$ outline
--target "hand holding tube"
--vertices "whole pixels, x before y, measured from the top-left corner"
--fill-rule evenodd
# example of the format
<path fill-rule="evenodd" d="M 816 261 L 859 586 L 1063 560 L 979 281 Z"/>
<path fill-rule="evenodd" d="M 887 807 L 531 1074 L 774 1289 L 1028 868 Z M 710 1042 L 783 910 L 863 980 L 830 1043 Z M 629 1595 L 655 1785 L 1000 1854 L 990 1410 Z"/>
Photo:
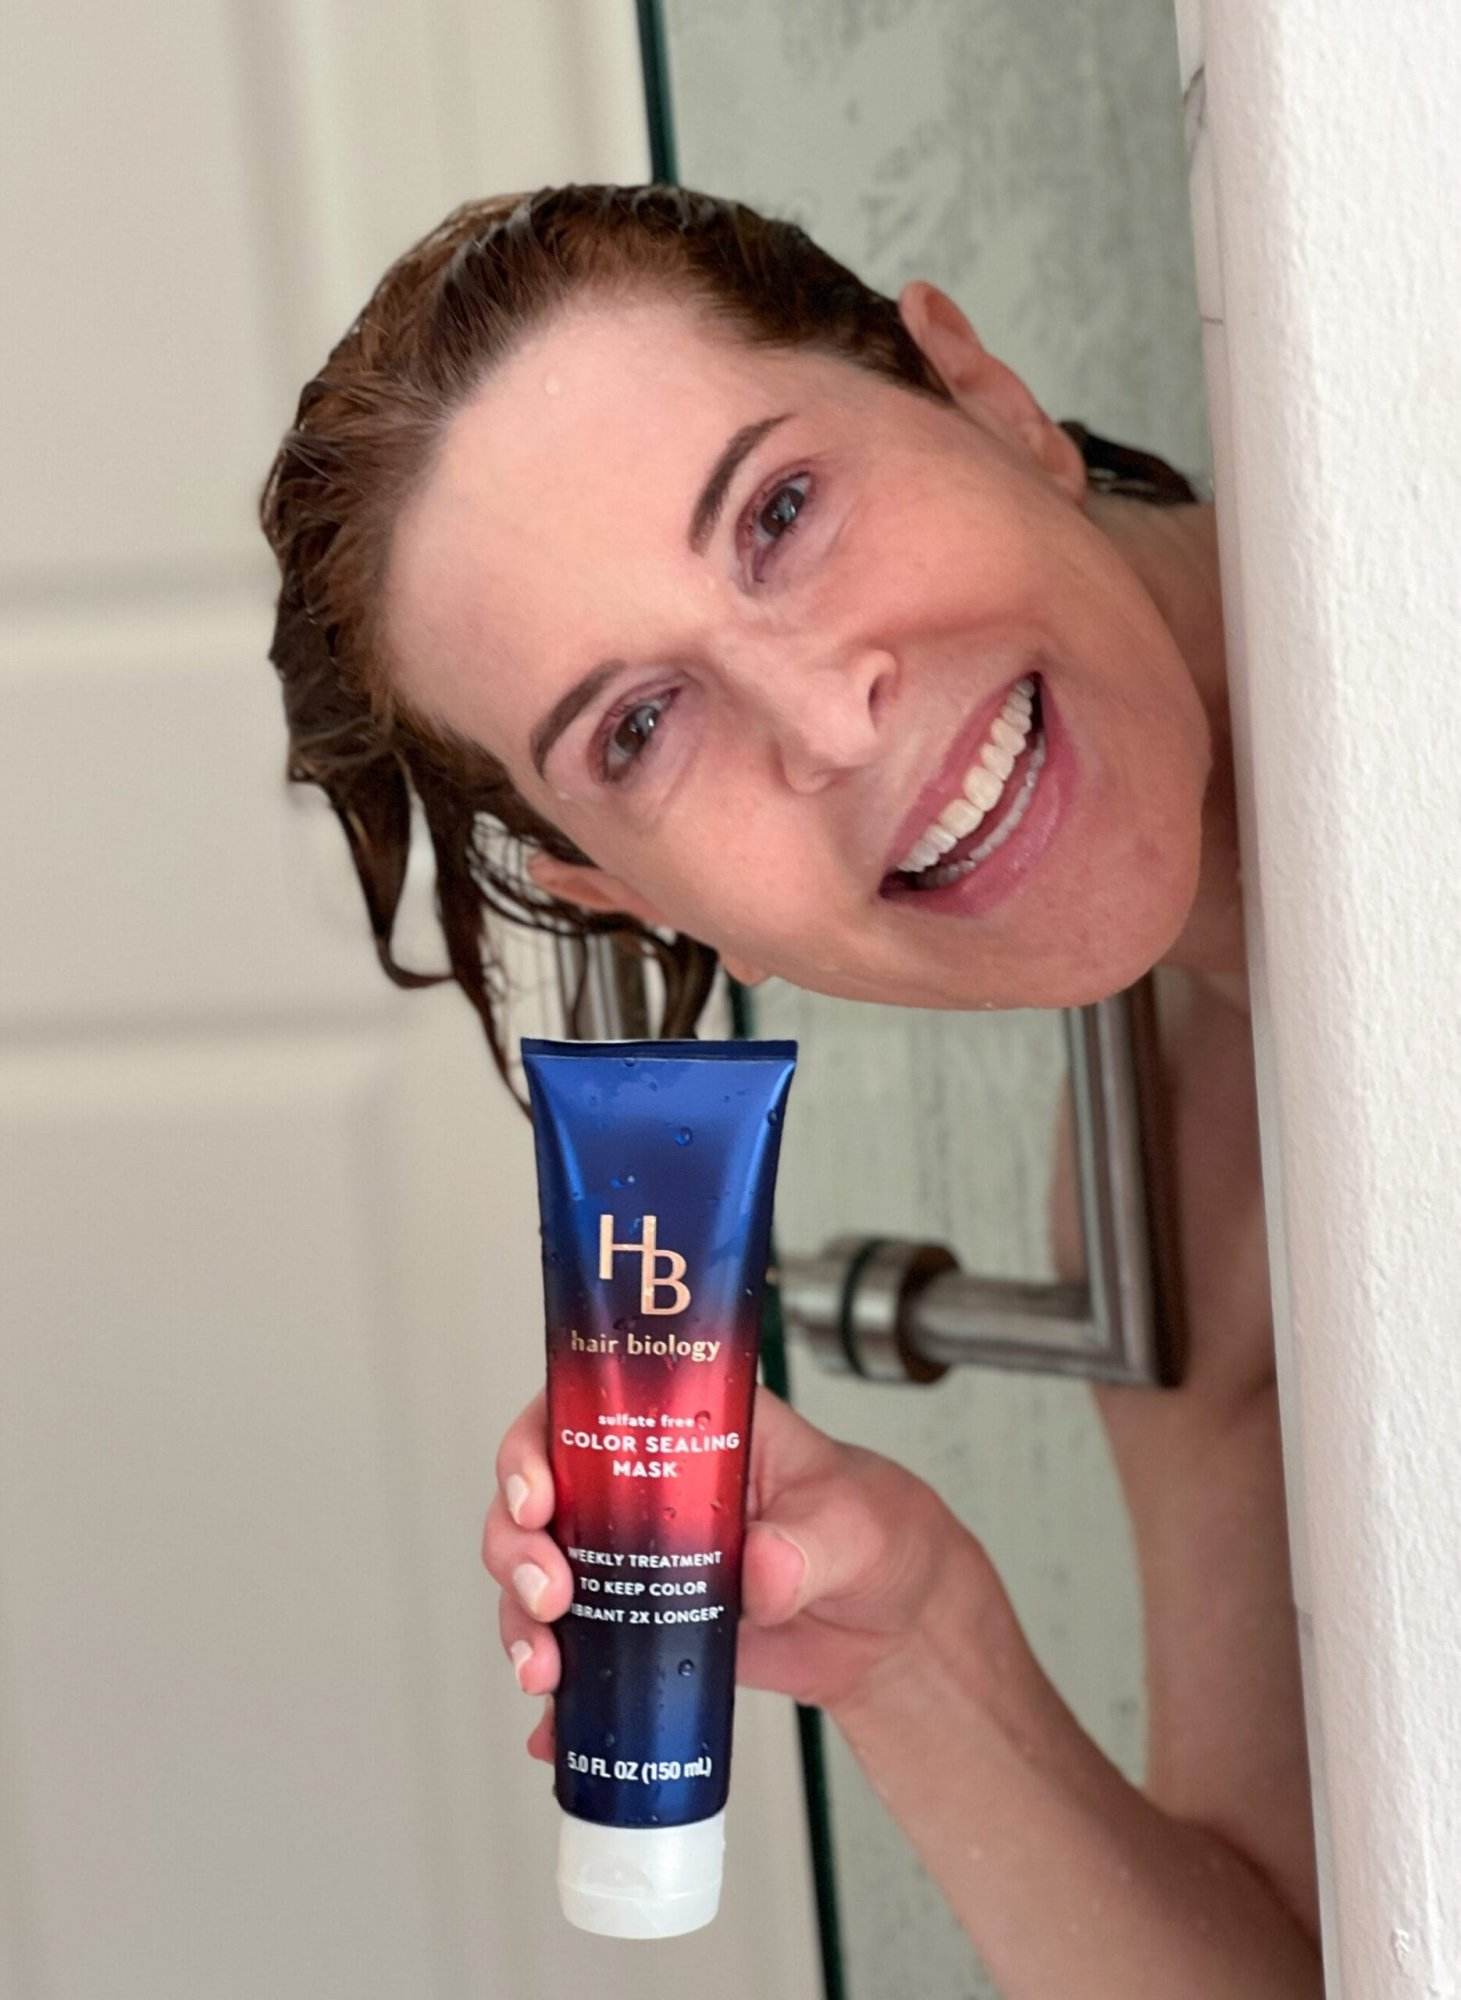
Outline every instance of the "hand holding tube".
<path fill-rule="evenodd" d="M 916 1637 L 920 1618 L 956 1550 L 963 1564 L 983 1560 L 978 1545 L 926 1483 L 882 1455 L 830 1438 L 762 1386 L 757 1391 L 753 1425 L 737 1678 L 743 1685 L 789 1694 L 802 1702 L 836 1708 Z M 482 1560 L 502 1587 L 500 1632 L 524 1692 L 550 1695 L 559 1680 L 559 1653 L 550 1624 L 566 1612 L 572 1591 L 568 1565 L 546 1529 L 555 1504 L 548 1462 L 545 1398 L 535 1397 L 503 1437 L 497 1458 L 498 1490 L 486 1519 Z M 533 1755 L 552 1761 L 551 1719 L 546 1714 L 528 1742 Z"/>
<path fill-rule="evenodd" d="M 1000 1582 L 981 1546 L 923 1481 L 880 1455 L 831 1439 L 762 1387 L 755 1408 L 737 1679 L 827 1707 L 972 1939 L 1010 1992 L 1199 1992 L 1257 2000 L 1307 2000 L 1322 1989 L 1316 1948 L 1252 1868 L 1217 1836 L 1160 1812 L 1113 1768 L 1075 1721 L 1031 1655 Z M 558 1682 L 558 1646 L 545 1621 L 563 1615 L 571 1590 L 566 1564 L 543 1529 L 552 1509 L 542 1397 L 536 1397 L 503 1438 L 483 1548 L 487 1567 L 502 1585 L 503 1646 L 530 1645 L 518 1675 L 527 1692 L 549 1695 Z M 1085 1927 L 1049 1924 L 1050 1870 L 1072 1885 L 1072 1908 L 1103 1908 L 1102 1953 L 1093 1955 Z M 525 1562 L 543 1568 L 550 1580 L 531 1614 L 511 1580 Z M 550 1763 L 554 1753 L 551 1705 L 528 1738 L 529 1752 Z M 504 1497 L 513 1477 L 526 1479 L 526 1493 L 514 1487 L 518 1525 Z"/>

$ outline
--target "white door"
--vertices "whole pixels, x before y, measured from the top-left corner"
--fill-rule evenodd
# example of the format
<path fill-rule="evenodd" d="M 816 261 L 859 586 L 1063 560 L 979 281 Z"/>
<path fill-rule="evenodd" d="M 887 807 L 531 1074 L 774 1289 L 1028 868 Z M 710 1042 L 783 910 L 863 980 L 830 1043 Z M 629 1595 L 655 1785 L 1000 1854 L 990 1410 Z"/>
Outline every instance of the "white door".
<path fill-rule="evenodd" d="M 550 1881 L 556 1820 L 547 1773 L 521 1751 L 536 1711 L 512 1687 L 476 1547 L 497 1434 L 542 1376 L 536 1221 L 528 1130 L 496 1082 L 472 1013 L 455 990 L 397 995 L 377 971 L 335 823 L 320 800 L 284 797 L 282 723 L 267 652 L 273 575 L 252 507 L 295 395 L 391 256 L 465 195 L 565 178 L 644 178 L 646 155 L 629 5 L 451 5 L 15 0 L 8 13 L 0 135 L 4 544 L 0 1158 L 0 1990 L 21 2000 L 546 1999 L 566 1991 L 812 1994 L 817 1989 L 792 1719 L 784 1703 L 742 1703 L 726 1904 L 716 1930 L 640 1952 L 609 1951 L 562 1925 Z"/>

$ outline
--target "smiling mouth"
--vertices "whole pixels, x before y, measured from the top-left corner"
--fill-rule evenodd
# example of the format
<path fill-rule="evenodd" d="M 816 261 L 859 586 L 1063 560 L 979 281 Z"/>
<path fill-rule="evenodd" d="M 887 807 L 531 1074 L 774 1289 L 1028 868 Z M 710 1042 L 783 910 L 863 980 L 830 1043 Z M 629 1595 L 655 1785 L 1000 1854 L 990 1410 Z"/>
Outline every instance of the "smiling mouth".
<path fill-rule="evenodd" d="M 1041 704 L 1041 676 L 1028 673 L 1012 689 L 958 788 L 933 818 L 898 867 L 883 878 L 881 896 L 899 897 L 945 887 L 973 873 L 1013 835 L 1032 802 L 1046 761 L 1047 747 Z"/>

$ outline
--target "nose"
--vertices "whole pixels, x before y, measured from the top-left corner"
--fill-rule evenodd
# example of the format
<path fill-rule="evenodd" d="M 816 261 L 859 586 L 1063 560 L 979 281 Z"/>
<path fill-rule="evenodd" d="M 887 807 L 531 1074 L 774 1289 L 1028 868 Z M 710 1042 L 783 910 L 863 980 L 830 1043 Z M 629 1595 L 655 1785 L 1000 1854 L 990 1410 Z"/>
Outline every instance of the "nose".
<path fill-rule="evenodd" d="M 813 793 L 825 788 L 843 774 L 866 765 L 876 754 L 881 740 L 883 716 L 898 675 L 894 655 L 880 647 L 859 646 L 811 665 L 788 661 L 784 654 L 757 678 L 757 690 L 785 782 L 794 792 Z"/>

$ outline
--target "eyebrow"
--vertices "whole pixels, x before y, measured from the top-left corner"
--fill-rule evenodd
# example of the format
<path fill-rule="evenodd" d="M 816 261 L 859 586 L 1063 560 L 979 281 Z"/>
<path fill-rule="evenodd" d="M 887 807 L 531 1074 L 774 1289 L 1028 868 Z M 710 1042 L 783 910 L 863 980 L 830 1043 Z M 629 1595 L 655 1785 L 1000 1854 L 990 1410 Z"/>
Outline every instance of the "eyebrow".
<path fill-rule="evenodd" d="M 547 756 L 558 739 L 584 709 L 594 701 L 602 689 L 626 664 L 621 660 L 608 660 L 595 667 L 558 699 L 533 730 L 530 740 L 531 760 L 539 776 L 543 777 Z"/>
<path fill-rule="evenodd" d="M 717 460 L 693 509 L 687 537 L 688 545 L 694 554 L 701 555 L 718 520 L 727 493 L 737 471 L 745 459 L 771 430 L 788 419 L 790 411 L 743 427 L 732 436 Z"/>
<path fill-rule="evenodd" d="M 789 419 L 791 412 L 784 412 L 739 428 L 721 451 L 693 507 L 687 531 L 687 545 L 694 554 L 702 556 L 721 513 L 730 487 L 741 465 L 771 431 Z M 546 759 L 557 740 L 614 676 L 626 668 L 621 658 L 601 662 L 565 692 L 532 730 L 529 745 L 531 760 L 540 779 L 544 774 Z"/>

